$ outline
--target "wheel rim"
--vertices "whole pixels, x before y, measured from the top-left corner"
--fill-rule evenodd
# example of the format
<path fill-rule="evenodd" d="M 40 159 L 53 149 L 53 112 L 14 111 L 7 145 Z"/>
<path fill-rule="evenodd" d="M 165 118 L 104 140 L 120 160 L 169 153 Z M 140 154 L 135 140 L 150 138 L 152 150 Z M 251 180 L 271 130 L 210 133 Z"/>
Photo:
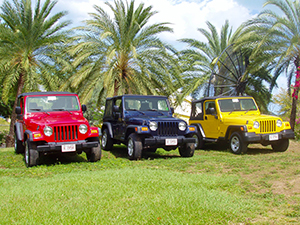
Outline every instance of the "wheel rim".
<path fill-rule="evenodd" d="M 128 147 L 127 145 L 128 151 L 128 155 L 131 156 L 133 155 L 134 147 L 133 146 L 133 142 L 131 138 L 128 140 Z"/>
<path fill-rule="evenodd" d="M 239 150 L 240 146 L 239 138 L 235 136 L 233 138 L 232 136 L 231 143 L 231 147 L 232 151 L 236 152 L 237 151 Z"/>
<path fill-rule="evenodd" d="M 28 166 L 29 164 L 29 150 L 27 144 L 25 147 L 25 162 Z"/>
<path fill-rule="evenodd" d="M 14 148 L 17 149 L 17 137 L 15 135 L 14 140 Z"/>
<path fill-rule="evenodd" d="M 104 132 L 102 138 L 102 147 L 104 148 L 106 146 L 107 142 L 107 134 L 108 133 Z"/>
<path fill-rule="evenodd" d="M 195 149 L 198 147 L 199 143 L 198 136 L 197 135 L 193 135 L 193 138 L 195 138 L 195 144 L 194 142 Z"/>

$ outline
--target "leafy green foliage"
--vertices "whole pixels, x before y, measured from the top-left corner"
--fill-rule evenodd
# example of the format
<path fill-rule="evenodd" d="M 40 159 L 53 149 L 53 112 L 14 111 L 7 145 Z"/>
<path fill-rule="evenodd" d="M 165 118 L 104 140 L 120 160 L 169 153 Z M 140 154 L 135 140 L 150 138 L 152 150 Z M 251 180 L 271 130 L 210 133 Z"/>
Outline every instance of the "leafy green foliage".
<path fill-rule="evenodd" d="M 130 3 L 116 0 L 113 5 L 107 1 L 106 3 L 113 15 L 112 19 L 104 9 L 98 6 L 94 6 L 96 13 L 90 13 L 91 19 L 85 21 L 86 26 L 77 28 L 79 35 L 75 37 L 69 52 L 74 57 L 73 66 L 76 70 L 75 73 L 62 88 L 66 88 L 71 87 L 75 88 L 84 103 L 88 102 L 91 97 L 96 98 L 98 105 L 101 100 L 107 96 L 114 96 L 124 94 L 158 94 L 169 95 L 175 92 L 181 80 L 180 75 L 180 69 L 174 56 L 175 50 L 170 46 L 162 42 L 158 37 L 159 34 L 166 32 L 172 32 L 172 29 L 168 27 L 169 23 L 160 23 L 148 25 L 149 19 L 157 12 L 152 10 L 151 6 L 145 8 L 142 2 L 136 8 L 133 0 Z"/>

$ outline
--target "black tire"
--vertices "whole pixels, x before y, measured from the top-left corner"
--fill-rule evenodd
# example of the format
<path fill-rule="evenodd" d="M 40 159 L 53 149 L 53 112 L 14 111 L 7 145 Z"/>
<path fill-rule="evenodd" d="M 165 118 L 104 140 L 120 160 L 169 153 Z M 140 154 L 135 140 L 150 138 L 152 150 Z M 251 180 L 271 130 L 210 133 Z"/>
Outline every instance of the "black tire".
<path fill-rule="evenodd" d="M 142 142 L 140 138 L 137 134 L 133 133 L 129 135 L 127 144 L 127 148 L 128 156 L 130 160 L 137 160 L 141 159 L 143 146 L 142 147 Z"/>
<path fill-rule="evenodd" d="M 101 140 L 102 149 L 107 150 L 111 150 L 113 146 L 113 141 L 108 130 L 109 129 L 105 129 L 103 132 Z"/>
<path fill-rule="evenodd" d="M 241 136 L 238 132 L 233 132 L 230 138 L 230 143 L 229 141 L 230 149 L 234 154 L 244 154 L 248 151 L 247 150 L 248 143 L 244 142 Z"/>
<path fill-rule="evenodd" d="M 192 137 L 196 139 L 195 148 L 196 150 L 203 149 L 204 147 L 204 141 L 202 135 L 198 129 L 197 130 L 196 132 Z"/>
<path fill-rule="evenodd" d="M 195 144 L 193 143 L 185 143 L 184 145 L 179 147 L 178 150 L 179 148 L 179 152 L 181 156 L 182 157 L 192 157 L 194 154 L 195 148 Z"/>
<path fill-rule="evenodd" d="M 25 146 L 25 161 L 26 167 L 32 167 L 37 165 L 38 164 L 39 154 L 37 150 L 33 149 L 34 144 L 32 143 L 28 140 L 27 139 Z"/>
<path fill-rule="evenodd" d="M 14 139 L 14 144 L 15 152 L 16 154 L 20 154 L 25 152 L 25 147 L 22 142 L 23 141 L 19 141 L 17 138 L 17 136 L 15 132 Z"/>
<path fill-rule="evenodd" d="M 97 147 L 93 147 L 89 150 L 91 151 L 86 152 L 86 156 L 89 162 L 96 162 L 100 160 L 101 158 L 101 149 L 100 142 Z"/>
<path fill-rule="evenodd" d="M 289 139 L 281 139 L 283 140 L 279 140 L 275 142 L 272 144 L 271 145 L 273 150 L 277 152 L 284 152 L 288 149 L 289 145 Z"/>

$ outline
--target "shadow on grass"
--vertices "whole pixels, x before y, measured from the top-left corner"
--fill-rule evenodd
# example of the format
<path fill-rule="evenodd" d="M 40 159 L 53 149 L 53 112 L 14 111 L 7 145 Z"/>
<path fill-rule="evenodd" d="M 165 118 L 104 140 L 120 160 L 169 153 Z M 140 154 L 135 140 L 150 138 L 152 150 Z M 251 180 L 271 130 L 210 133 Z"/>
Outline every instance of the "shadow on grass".
<path fill-rule="evenodd" d="M 83 157 L 85 153 L 83 151 L 83 153 L 79 155 L 77 154 L 55 154 L 45 155 L 41 155 L 38 160 L 38 165 L 42 165 L 51 166 L 61 164 L 65 164 L 63 165 L 74 163 L 83 163 L 81 162 L 87 163 L 88 161 L 87 159 Z M 25 164 L 25 158 L 23 154 L 23 160 Z"/>
<path fill-rule="evenodd" d="M 256 145 L 249 145 L 247 150 L 246 155 L 252 155 L 265 154 L 269 154 L 276 153 L 278 152 L 274 151 L 271 149 L 258 144 L 254 144 Z M 206 143 L 203 149 L 200 150 L 208 151 L 212 151 L 227 152 L 230 154 L 235 154 L 231 152 L 229 148 L 229 144 L 227 143 Z"/>
<path fill-rule="evenodd" d="M 168 154 L 168 151 L 164 151 L 165 154 L 160 154 L 161 150 L 156 151 L 155 153 L 146 151 L 147 150 L 143 150 L 142 157 L 142 159 L 152 160 L 155 159 L 160 159 L 158 158 L 164 159 L 175 158 L 180 157 L 178 152 L 178 155 L 177 155 L 172 154 L 174 153 L 172 150 L 172 153 Z M 127 146 L 123 145 L 114 145 L 112 150 L 108 151 L 112 154 L 117 158 L 123 158 L 128 159 L 127 148 Z"/>

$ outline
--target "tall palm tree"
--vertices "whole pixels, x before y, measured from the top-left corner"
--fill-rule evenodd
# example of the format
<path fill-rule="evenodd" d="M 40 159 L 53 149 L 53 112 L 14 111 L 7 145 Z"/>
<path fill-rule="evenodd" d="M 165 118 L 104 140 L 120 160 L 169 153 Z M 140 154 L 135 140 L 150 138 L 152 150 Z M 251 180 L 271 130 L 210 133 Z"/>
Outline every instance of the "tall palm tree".
<path fill-rule="evenodd" d="M 15 92 L 15 99 L 9 133 L 6 143 L 8 147 L 13 146 L 13 135 L 16 116 L 14 110 L 17 104 L 17 96 L 25 91 L 31 91 L 38 90 L 38 84 L 42 84 L 46 88 L 51 90 L 58 88 L 59 79 L 53 71 L 57 71 L 57 64 L 58 54 L 61 50 L 61 46 L 67 38 L 67 33 L 60 31 L 70 23 L 68 21 L 60 23 L 59 21 L 67 12 L 61 12 L 51 15 L 52 10 L 57 1 L 46 0 L 42 6 L 39 0 L 33 9 L 31 0 L 13 0 L 13 4 L 5 0 L 0 9 L 0 17 L 3 21 L 0 27 L 0 63 L 3 73 L 3 89 L 2 98 L 7 101 L 8 92 Z"/>
<path fill-rule="evenodd" d="M 191 39 L 187 38 L 179 40 L 187 44 L 189 48 L 181 52 L 181 60 L 185 71 L 184 76 L 186 80 L 185 83 L 186 84 L 183 89 L 184 93 L 188 94 L 192 93 L 193 95 L 197 96 L 203 87 L 207 82 L 218 57 L 220 56 L 224 49 L 235 42 L 238 37 L 240 30 L 238 29 L 233 33 L 228 20 L 226 20 L 224 25 L 222 26 L 220 36 L 215 26 L 208 21 L 206 23 L 209 30 L 203 28 L 199 28 L 198 31 L 207 38 L 207 42 L 203 42 L 195 39 Z"/>
<path fill-rule="evenodd" d="M 169 95 L 176 90 L 175 86 L 180 82 L 180 69 L 176 62 L 175 55 L 175 50 L 161 41 L 157 36 L 163 32 L 172 32 L 172 28 L 168 27 L 168 23 L 156 23 L 151 25 L 147 25 L 151 17 L 158 12 L 152 10 L 151 6 L 145 8 L 142 2 L 135 8 L 134 0 L 129 3 L 124 4 L 122 0 L 115 0 L 113 5 L 108 2 L 105 3 L 113 13 L 113 18 L 102 8 L 98 6 L 94 6 L 96 13 L 90 13 L 92 19 L 85 21 L 86 26 L 77 28 L 77 31 L 82 33 L 75 37 L 75 45 L 70 49 L 70 53 L 74 58 L 73 65 L 77 72 L 70 78 L 62 88 L 68 88 L 69 86 L 76 88 L 84 103 L 92 98 L 97 98 L 99 103 L 104 96 L 112 96 L 129 93 L 136 94 L 160 94 Z"/>
<path fill-rule="evenodd" d="M 243 36 L 244 43 L 256 49 L 252 56 L 253 60 L 258 63 L 266 65 L 275 70 L 272 83 L 270 87 L 270 92 L 276 84 L 276 81 L 282 73 L 286 73 L 288 76 L 288 86 L 290 87 L 292 82 L 295 78 L 296 71 L 300 64 L 300 5 L 299 1 L 283 0 L 268 0 L 263 6 L 271 5 L 280 10 L 279 13 L 271 10 L 264 10 L 255 18 L 246 22 L 244 31 L 243 32 Z M 297 109 L 297 99 L 293 97 L 290 118 L 291 128 L 294 129 Z M 295 95 L 299 96 L 297 88 Z"/>

